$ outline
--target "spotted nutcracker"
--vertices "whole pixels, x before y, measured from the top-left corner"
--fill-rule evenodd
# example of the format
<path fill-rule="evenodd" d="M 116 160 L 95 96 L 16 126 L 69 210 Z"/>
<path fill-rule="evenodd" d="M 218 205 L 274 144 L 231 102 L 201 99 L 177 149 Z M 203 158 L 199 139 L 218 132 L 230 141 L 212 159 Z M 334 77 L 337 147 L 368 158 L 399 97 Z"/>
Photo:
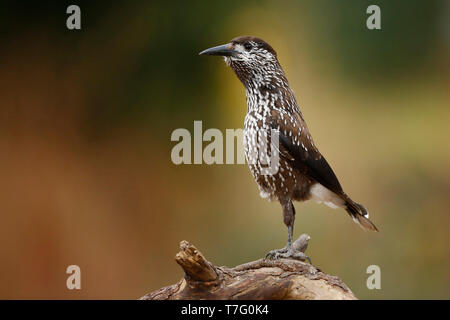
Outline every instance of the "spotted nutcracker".
<path fill-rule="evenodd" d="M 368 212 L 362 205 L 355 202 L 344 192 L 335 174 L 315 145 L 310 134 L 305 121 L 274 49 L 262 39 L 250 36 L 242 36 L 234 39 L 228 44 L 218 46 L 202 51 L 199 55 L 210 55 L 223 56 L 227 65 L 231 67 L 245 87 L 248 108 L 244 126 L 244 145 L 246 158 L 252 174 L 258 184 L 262 198 L 277 199 L 282 205 L 284 222 L 288 228 L 288 242 L 286 248 L 269 251 L 267 258 L 291 258 L 304 260 L 307 256 L 292 249 L 292 240 L 295 212 L 292 200 L 302 201 L 311 200 L 324 203 L 333 208 L 344 208 L 353 220 L 365 229 L 378 231 L 374 224 L 370 221 Z M 279 151 L 278 163 L 273 173 L 269 174 L 262 171 L 268 166 L 260 160 L 268 157 L 261 156 L 266 149 L 260 147 L 262 138 L 266 138 L 272 147 L 277 145 L 270 139 L 274 139 L 278 134 L 278 148 L 272 148 Z"/>

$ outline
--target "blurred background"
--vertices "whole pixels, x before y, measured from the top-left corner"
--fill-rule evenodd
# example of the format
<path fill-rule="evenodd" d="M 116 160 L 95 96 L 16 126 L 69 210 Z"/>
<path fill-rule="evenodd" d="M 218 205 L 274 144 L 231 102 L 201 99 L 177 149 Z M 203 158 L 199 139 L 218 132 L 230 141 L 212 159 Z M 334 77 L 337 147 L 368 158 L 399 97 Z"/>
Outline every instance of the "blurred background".
<path fill-rule="evenodd" d="M 372 221 L 381 229 L 378 234 L 363 232 L 344 212 L 313 203 L 297 203 L 295 237 L 306 231 L 312 238 L 307 252 L 315 264 L 328 273 L 340 276 L 360 299 L 450 298 L 450 195 L 450 102 L 450 3 L 444 0 L 374 1 L 229 1 L 218 2 L 194 1 L 180 3 L 139 1 L 105 2 L 76 1 L 81 9 L 81 30 L 71 31 L 66 28 L 66 8 L 73 2 L 59 1 L 52 2 L 4 1 L 0 14 L 0 250 L 0 299 L 136 299 L 153 290 L 177 282 L 184 275 L 173 259 L 183 238 L 197 246 L 213 264 L 233 266 L 263 257 L 270 249 L 284 247 L 287 235 L 279 203 L 263 201 L 246 165 L 173 165 L 170 155 L 175 142 L 169 141 L 173 129 L 186 128 L 193 133 L 193 120 L 203 120 L 203 128 L 242 128 L 246 109 L 244 88 L 220 58 L 198 57 L 200 51 L 244 34 L 262 37 L 275 48 L 318 147 L 332 165 L 347 193 L 370 209 Z M 66 268 L 73 263 L 81 267 L 82 290 L 66 289 Z M 371 4 L 380 5 L 382 30 L 366 29 L 366 8 Z M 366 267 L 375 264 L 381 267 L 381 290 L 366 289 Z"/>

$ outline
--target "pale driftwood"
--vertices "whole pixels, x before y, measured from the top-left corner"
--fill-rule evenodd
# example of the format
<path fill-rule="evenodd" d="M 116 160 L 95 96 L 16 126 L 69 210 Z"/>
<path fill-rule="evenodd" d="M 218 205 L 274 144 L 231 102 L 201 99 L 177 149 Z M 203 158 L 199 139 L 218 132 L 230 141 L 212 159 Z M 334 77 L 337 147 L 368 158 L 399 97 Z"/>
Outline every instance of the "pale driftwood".
<path fill-rule="evenodd" d="M 224 266 L 218 267 L 207 261 L 200 251 L 186 241 L 181 241 L 180 246 L 181 251 L 176 255 L 175 260 L 185 272 L 184 278 L 174 285 L 168 286 L 147 294 L 140 299 L 145 300 L 204 299 L 277 299 L 289 300 L 293 299 L 306 300 L 315 299 L 319 300 L 326 299 L 335 299 L 352 300 L 357 299 L 350 289 L 337 277 L 326 274 L 310 264 L 301 261 L 285 259 L 271 260 L 262 259 L 230 268 Z M 310 236 L 303 235 L 293 244 L 294 248 L 301 252 L 305 252 Z"/>

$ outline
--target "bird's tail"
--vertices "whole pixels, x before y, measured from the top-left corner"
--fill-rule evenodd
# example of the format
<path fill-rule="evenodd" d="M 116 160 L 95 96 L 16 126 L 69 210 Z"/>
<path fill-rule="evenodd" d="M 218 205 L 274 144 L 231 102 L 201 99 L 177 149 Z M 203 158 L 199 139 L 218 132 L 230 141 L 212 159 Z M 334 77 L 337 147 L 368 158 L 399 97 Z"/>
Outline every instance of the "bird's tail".
<path fill-rule="evenodd" d="M 367 210 L 362 205 L 355 202 L 348 197 L 346 197 L 345 202 L 346 200 L 345 206 L 346 212 L 350 215 L 354 222 L 355 222 L 363 228 L 366 229 L 378 232 L 378 230 L 374 224 L 369 220 L 369 214 Z"/>

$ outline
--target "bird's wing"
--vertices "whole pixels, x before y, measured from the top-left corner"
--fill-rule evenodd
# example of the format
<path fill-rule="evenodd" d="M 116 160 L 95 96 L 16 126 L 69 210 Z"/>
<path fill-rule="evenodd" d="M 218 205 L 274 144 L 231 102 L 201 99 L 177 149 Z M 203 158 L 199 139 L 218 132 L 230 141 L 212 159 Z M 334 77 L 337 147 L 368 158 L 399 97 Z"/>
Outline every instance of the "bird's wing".
<path fill-rule="evenodd" d="M 272 129 L 278 130 L 279 138 L 279 148 L 281 157 L 289 161 L 298 169 L 305 174 L 318 182 L 333 192 L 339 195 L 343 195 L 343 190 L 335 174 L 328 163 L 315 146 L 310 135 L 307 127 L 303 119 L 300 114 L 290 114 L 272 109 L 270 122 Z"/>

